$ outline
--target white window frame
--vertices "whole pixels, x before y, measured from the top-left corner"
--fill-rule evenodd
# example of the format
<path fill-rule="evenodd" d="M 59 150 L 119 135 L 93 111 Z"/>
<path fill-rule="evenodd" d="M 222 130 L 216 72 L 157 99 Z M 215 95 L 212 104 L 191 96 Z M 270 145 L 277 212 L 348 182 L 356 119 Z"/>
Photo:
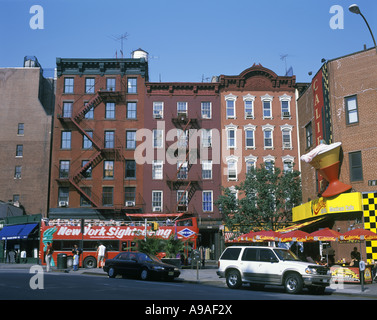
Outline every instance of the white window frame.
<path fill-rule="evenodd" d="M 272 108 L 273 96 L 270 96 L 269 94 L 265 94 L 267 95 L 261 96 L 262 106 L 262 111 L 263 119 L 273 119 Z M 269 110 L 270 114 L 269 116 L 264 114 L 264 104 L 265 102 L 269 102 Z"/>
<path fill-rule="evenodd" d="M 237 130 L 238 126 L 231 124 L 226 126 L 225 127 L 226 135 L 227 149 L 236 149 L 237 147 Z M 229 143 L 230 141 L 230 137 L 229 135 L 231 131 L 234 131 L 234 144 L 232 147 Z"/>
<path fill-rule="evenodd" d="M 227 168 L 227 180 L 230 181 L 238 181 L 238 157 L 236 156 L 230 156 L 226 158 Z M 229 172 L 230 174 L 230 169 L 234 170 L 235 172 L 235 177 L 230 177 Z M 230 167 L 230 164 L 234 164 L 234 169 Z"/>
<path fill-rule="evenodd" d="M 237 96 L 233 95 L 234 94 L 230 94 L 225 96 L 226 110 L 226 118 L 229 119 L 236 119 L 236 104 Z M 233 108 L 232 106 L 233 111 L 233 115 L 228 115 L 228 102 L 233 102 Z"/>
<path fill-rule="evenodd" d="M 213 190 L 203 190 L 202 193 L 202 208 L 203 212 L 213 212 Z M 209 193 L 211 196 L 210 208 L 211 206 L 210 210 L 206 210 L 204 204 L 205 204 L 204 201 L 204 197 L 205 193 Z"/>
<path fill-rule="evenodd" d="M 254 119 L 254 106 L 255 96 L 248 94 L 244 96 L 243 95 L 244 107 L 244 115 L 245 119 Z M 251 102 L 251 112 L 249 111 L 247 111 L 247 103 L 248 103 Z"/>
<path fill-rule="evenodd" d="M 183 101 L 179 101 L 178 103 L 177 101 L 177 116 L 183 115 L 188 116 L 188 102 Z"/>
<path fill-rule="evenodd" d="M 153 160 L 152 165 L 152 179 L 157 180 L 162 180 L 163 178 L 163 161 L 161 160 Z"/>
<path fill-rule="evenodd" d="M 280 103 L 281 117 L 283 119 L 291 119 L 291 109 L 290 104 L 292 97 L 286 94 L 285 94 L 281 96 L 279 96 Z M 283 111 L 283 102 L 288 102 L 288 111 Z M 288 114 L 285 114 L 285 112 L 288 112 Z"/>
<path fill-rule="evenodd" d="M 293 171 L 294 157 L 289 155 L 285 156 L 282 157 L 283 167 L 283 171 L 286 172 L 291 172 Z M 286 162 L 287 163 L 290 163 L 290 168 L 287 170 L 285 167 Z"/>
<path fill-rule="evenodd" d="M 164 102 L 160 101 L 157 101 L 153 102 L 153 118 L 156 119 L 163 119 L 164 115 Z"/>
<path fill-rule="evenodd" d="M 201 104 L 201 118 L 204 119 L 212 119 L 212 102 L 208 101 L 202 101 Z M 208 108 L 208 103 L 209 105 L 209 110 L 204 110 L 204 107 Z M 209 115 L 206 114 L 209 112 Z M 203 112 L 204 111 L 206 112 Z"/>
<path fill-rule="evenodd" d="M 159 207 L 162 209 L 160 211 L 162 211 L 163 207 L 163 191 L 161 190 L 152 190 L 152 195 L 151 199 L 152 209 L 153 212 L 159 212 L 154 208 Z M 153 205 L 157 203 L 154 203 L 154 194 L 159 194 L 160 200 L 160 205 Z"/>
<path fill-rule="evenodd" d="M 271 149 L 273 150 L 274 148 L 274 140 L 273 138 L 274 126 L 272 125 L 267 124 L 267 125 L 262 126 L 263 136 L 264 150 Z M 266 146 L 266 132 L 270 132 L 271 134 L 271 146 Z"/>
<path fill-rule="evenodd" d="M 270 155 L 263 157 L 263 161 L 267 169 L 266 163 L 271 162 L 272 162 L 272 168 L 274 171 L 275 164 L 276 160 L 275 162 L 275 157 L 271 155 Z"/>
<path fill-rule="evenodd" d="M 256 168 L 257 158 L 256 156 L 249 155 L 244 157 L 246 169 L 245 167 L 245 170 L 247 174 L 249 170 L 248 169 L 248 164 L 251 163 L 252 163 L 252 167 L 255 169 Z"/>
<path fill-rule="evenodd" d="M 255 136 L 256 126 L 254 125 L 249 124 L 244 126 L 245 140 L 245 149 L 255 149 Z M 252 132 L 253 145 L 252 146 L 248 146 L 247 143 L 247 134 L 248 132 Z"/>
<path fill-rule="evenodd" d="M 152 144 L 154 149 L 159 149 L 163 148 L 164 144 L 163 134 L 163 130 L 161 129 L 154 129 L 153 132 L 153 142 Z"/>
<path fill-rule="evenodd" d="M 205 180 L 210 180 L 212 179 L 213 169 L 213 165 L 212 160 L 202 160 L 202 179 Z M 204 177 L 204 172 L 207 172 L 208 170 L 209 174 L 208 177 L 206 174 Z"/>
<path fill-rule="evenodd" d="M 282 125 L 284 126 L 280 126 L 282 134 L 282 148 L 283 150 L 286 149 L 292 150 L 293 149 L 292 138 L 292 133 L 293 127 L 289 125 Z M 289 143 L 284 142 L 284 135 L 287 134 L 288 134 L 289 138 Z"/>
<path fill-rule="evenodd" d="M 212 147 L 212 129 L 203 129 L 205 128 L 201 129 L 201 146 L 204 148 L 208 148 Z"/>

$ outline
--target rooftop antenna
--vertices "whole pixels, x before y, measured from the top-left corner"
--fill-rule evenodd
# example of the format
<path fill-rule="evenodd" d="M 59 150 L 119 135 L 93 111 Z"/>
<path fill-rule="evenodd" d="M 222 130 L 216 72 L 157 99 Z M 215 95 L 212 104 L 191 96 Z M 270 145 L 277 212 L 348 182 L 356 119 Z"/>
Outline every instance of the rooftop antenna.
<path fill-rule="evenodd" d="M 286 57 L 287 59 L 288 54 L 281 54 L 280 57 L 281 60 L 285 62 L 285 72 L 287 75 L 287 68 Z"/>
<path fill-rule="evenodd" d="M 126 31 L 125 33 L 122 34 L 117 36 L 112 35 L 111 38 L 115 41 L 120 41 L 121 43 L 121 47 L 120 51 L 121 55 L 121 58 L 123 58 L 123 40 L 127 39 L 129 35 Z"/>

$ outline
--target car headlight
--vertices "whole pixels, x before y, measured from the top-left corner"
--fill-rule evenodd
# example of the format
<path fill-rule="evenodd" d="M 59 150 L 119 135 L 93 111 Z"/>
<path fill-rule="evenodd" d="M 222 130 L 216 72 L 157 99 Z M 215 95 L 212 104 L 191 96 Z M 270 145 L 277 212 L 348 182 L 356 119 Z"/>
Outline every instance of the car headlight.
<path fill-rule="evenodd" d="M 174 271 L 178 271 L 180 270 L 176 267 L 175 266 Z"/>
<path fill-rule="evenodd" d="M 317 274 L 317 269 L 312 267 L 307 267 L 305 270 L 306 273 L 309 274 Z"/>
<path fill-rule="evenodd" d="M 152 269 L 157 270 L 164 270 L 164 267 L 160 266 L 153 266 Z"/>

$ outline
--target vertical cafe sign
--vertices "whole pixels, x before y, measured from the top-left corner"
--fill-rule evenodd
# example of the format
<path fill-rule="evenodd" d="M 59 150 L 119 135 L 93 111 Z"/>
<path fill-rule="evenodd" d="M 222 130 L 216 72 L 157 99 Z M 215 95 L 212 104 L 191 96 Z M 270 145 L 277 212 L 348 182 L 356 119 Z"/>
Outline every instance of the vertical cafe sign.
<path fill-rule="evenodd" d="M 322 142 L 329 144 L 333 143 L 332 138 L 331 117 L 329 95 L 329 87 L 328 72 L 327 63 L 324 63 L 322 67 L 315 76 L 312 81 L 313 98 L 314 114 L 314 121 L 315 141 L 316 147 Z M 318 173 L 318 182 L 319 192 L 323 187 L 323 179 Z"/>

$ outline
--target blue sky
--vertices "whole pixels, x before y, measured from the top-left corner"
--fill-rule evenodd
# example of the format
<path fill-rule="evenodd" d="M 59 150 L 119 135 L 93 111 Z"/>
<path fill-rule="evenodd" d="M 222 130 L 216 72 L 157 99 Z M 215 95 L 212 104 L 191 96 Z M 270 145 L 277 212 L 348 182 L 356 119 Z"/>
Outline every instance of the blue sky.
<path fill-rule="evenodd" d="M 247 0 L 192 0 L 188 1 L 176 0 L 146 0 L 142 1 L 116 0 L 99 1 L 77 0 L 0 0 L 0 67 L 21 67 L 24 55 L 36 55 L 43 68 L 55 68 L 56 57 L 71 58 L 114 58 L 116 50 L 119 54 L 121 45 L 120 41 L 115 41 L 114 37 L 127 33 L 128 37 L 123 44 L 124 57 L 130 57 L 130 52 L 140 47 L 150 53 L 150 81 L 191 81 L 196 82 L 219 74 L 234 75 L 238 74 L 255 63 L 259 63 L 280 75 L 285 75 L 285 62 L 280 58 L 285 54 L 287 67 L 291 66 L 298 82 L 312 81 L 307 72 L 312 71 L 314 75 L 321 66 L 321 58 L 331 59 L 361 50 L 365 43 L 368 48 L 373 46 L 372 38 L 361 16 L 348 12 L 349 5 L 356 2 L 365 16 L 377 38 L 377 1 L 369 0 L 267 0 L 263 1 Z M 34 14 L 28 13 L 33 5 L 39 5 L 43 8 L 44 29 L 33 30 L 29 23 Z M 330 8 L 336 4 L 344 9 L 344 29 L 331 29 L 329 22 L 336 13 L 330 13 Z"/>

